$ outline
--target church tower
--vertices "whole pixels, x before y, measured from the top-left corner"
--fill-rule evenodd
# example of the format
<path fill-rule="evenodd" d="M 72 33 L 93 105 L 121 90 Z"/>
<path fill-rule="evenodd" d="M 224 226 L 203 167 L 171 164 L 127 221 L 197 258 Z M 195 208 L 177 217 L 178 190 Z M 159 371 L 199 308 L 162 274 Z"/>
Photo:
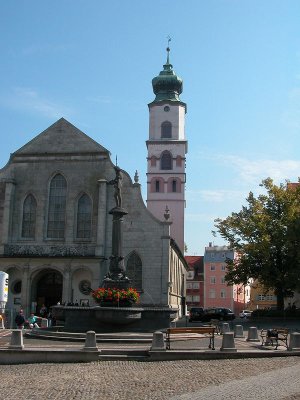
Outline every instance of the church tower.
<path fill-rule="evenodd" d="M 172 222 L 171 229 L 171 235 L 178 245 L 182 252 L 184 252 L 184 220 L 185 198 L 185 156 L 187 152 L 187 141 L 185 137 L 185 124 L 186 104 L 180 100 L 179 96 L 182 92 L 182 88 L 183 84 L 182 79 L 178 77 L 169 61 L 170 48 L 168 46 L 167 51 L 167 61 L 159 75 L 152 80 L 153 91 L 156 96 L 153 102 L 148 105 L 149 109 L 149 138 L 146 142 L 148 152 L 147 165 L 147 206 L 154 216 L 163 221 L 166 209 L 170 211 L 170 218 Z"/>

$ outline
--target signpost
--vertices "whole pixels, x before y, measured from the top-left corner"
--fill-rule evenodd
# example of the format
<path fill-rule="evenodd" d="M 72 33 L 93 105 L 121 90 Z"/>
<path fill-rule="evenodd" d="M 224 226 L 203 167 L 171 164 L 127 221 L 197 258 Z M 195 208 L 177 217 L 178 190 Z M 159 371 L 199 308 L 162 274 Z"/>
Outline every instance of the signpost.
<path fill-rule="evenodd" d="M 4 329 L 4 319 L 5 307 L 8 300 L 8 281 L 9 275 L 6 273 L 2 271 L 0 271 L 0 328 Z"/>

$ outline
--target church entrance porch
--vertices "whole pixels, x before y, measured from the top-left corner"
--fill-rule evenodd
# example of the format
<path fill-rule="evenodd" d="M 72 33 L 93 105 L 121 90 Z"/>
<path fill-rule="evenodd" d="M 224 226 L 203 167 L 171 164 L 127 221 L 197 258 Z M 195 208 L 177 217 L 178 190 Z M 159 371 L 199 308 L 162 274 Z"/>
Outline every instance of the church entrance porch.
<path fill-rule="evenodd" d="M 55 270 L 48 270 L 46 271 L 41 271 L 35 278 L 32 283 L 31 311 L 36 313 L 38 315 L 40 314 L 40 310 L 44 304 L 48 311 L 51 306 L 55 305 L 62 300 L 63 278 L 62 274 Z"/>

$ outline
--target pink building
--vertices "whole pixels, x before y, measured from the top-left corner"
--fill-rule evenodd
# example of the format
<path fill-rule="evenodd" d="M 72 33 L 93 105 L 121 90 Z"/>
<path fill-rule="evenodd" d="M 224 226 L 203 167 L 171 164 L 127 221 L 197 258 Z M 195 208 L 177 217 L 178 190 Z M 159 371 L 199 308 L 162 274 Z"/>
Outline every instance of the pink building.
<path fill-rule="evenodd" d="M 205 247 L 204 262 L 204 308 L 215 307 L 220 307 L 229 308 L 236 313 L 234 309 L 234 290 L 233 286 L 229 286 L 225 281 L 226 267 L 226 258 L 234 259 L 234 251 L 226 246 L 214 246 L 210 243 L 208 247 Z"/>

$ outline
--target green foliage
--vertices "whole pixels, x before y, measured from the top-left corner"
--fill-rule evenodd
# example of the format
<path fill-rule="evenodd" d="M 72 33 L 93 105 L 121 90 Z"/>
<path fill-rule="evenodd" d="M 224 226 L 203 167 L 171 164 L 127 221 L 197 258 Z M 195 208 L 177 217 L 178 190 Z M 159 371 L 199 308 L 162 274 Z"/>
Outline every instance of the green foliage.
<path fill-rule="evenodd" d="M 261 185 L 267 193 L 255 197 L 251 191 L 246 200 L 248 205 L 243 207 L 238 213 L 233 213 L 224 220 L 219 219 L 215 220 L 215 226 L 220 235 L 229 242 L 230 246 L 238 253 L 238 260 L 227 260 L 228 271 L 225 278 L 228 283 L 241 283 L 246 284 L 250 278 L 258 279 L 261 284 L 267 289 L 274 290 L 277 297 L 277 303 L 278 309 L 283 309 L 285 297 L 292 295 L 294 290 L 300 289 L 300 186 L 288 189 L 288 184 L 276 186 L 270 178 L 263 181 Z"/>
<path fill-rule="evenodd" d="M 292 318 L 299 319 L 300 317 L 300 309 L 290 310 L 284 310 L 264 309 L 253 310 L 251 317 L 252 318 L 268 317 L 273 318 L 271 317 L 278 318 Z"/>

